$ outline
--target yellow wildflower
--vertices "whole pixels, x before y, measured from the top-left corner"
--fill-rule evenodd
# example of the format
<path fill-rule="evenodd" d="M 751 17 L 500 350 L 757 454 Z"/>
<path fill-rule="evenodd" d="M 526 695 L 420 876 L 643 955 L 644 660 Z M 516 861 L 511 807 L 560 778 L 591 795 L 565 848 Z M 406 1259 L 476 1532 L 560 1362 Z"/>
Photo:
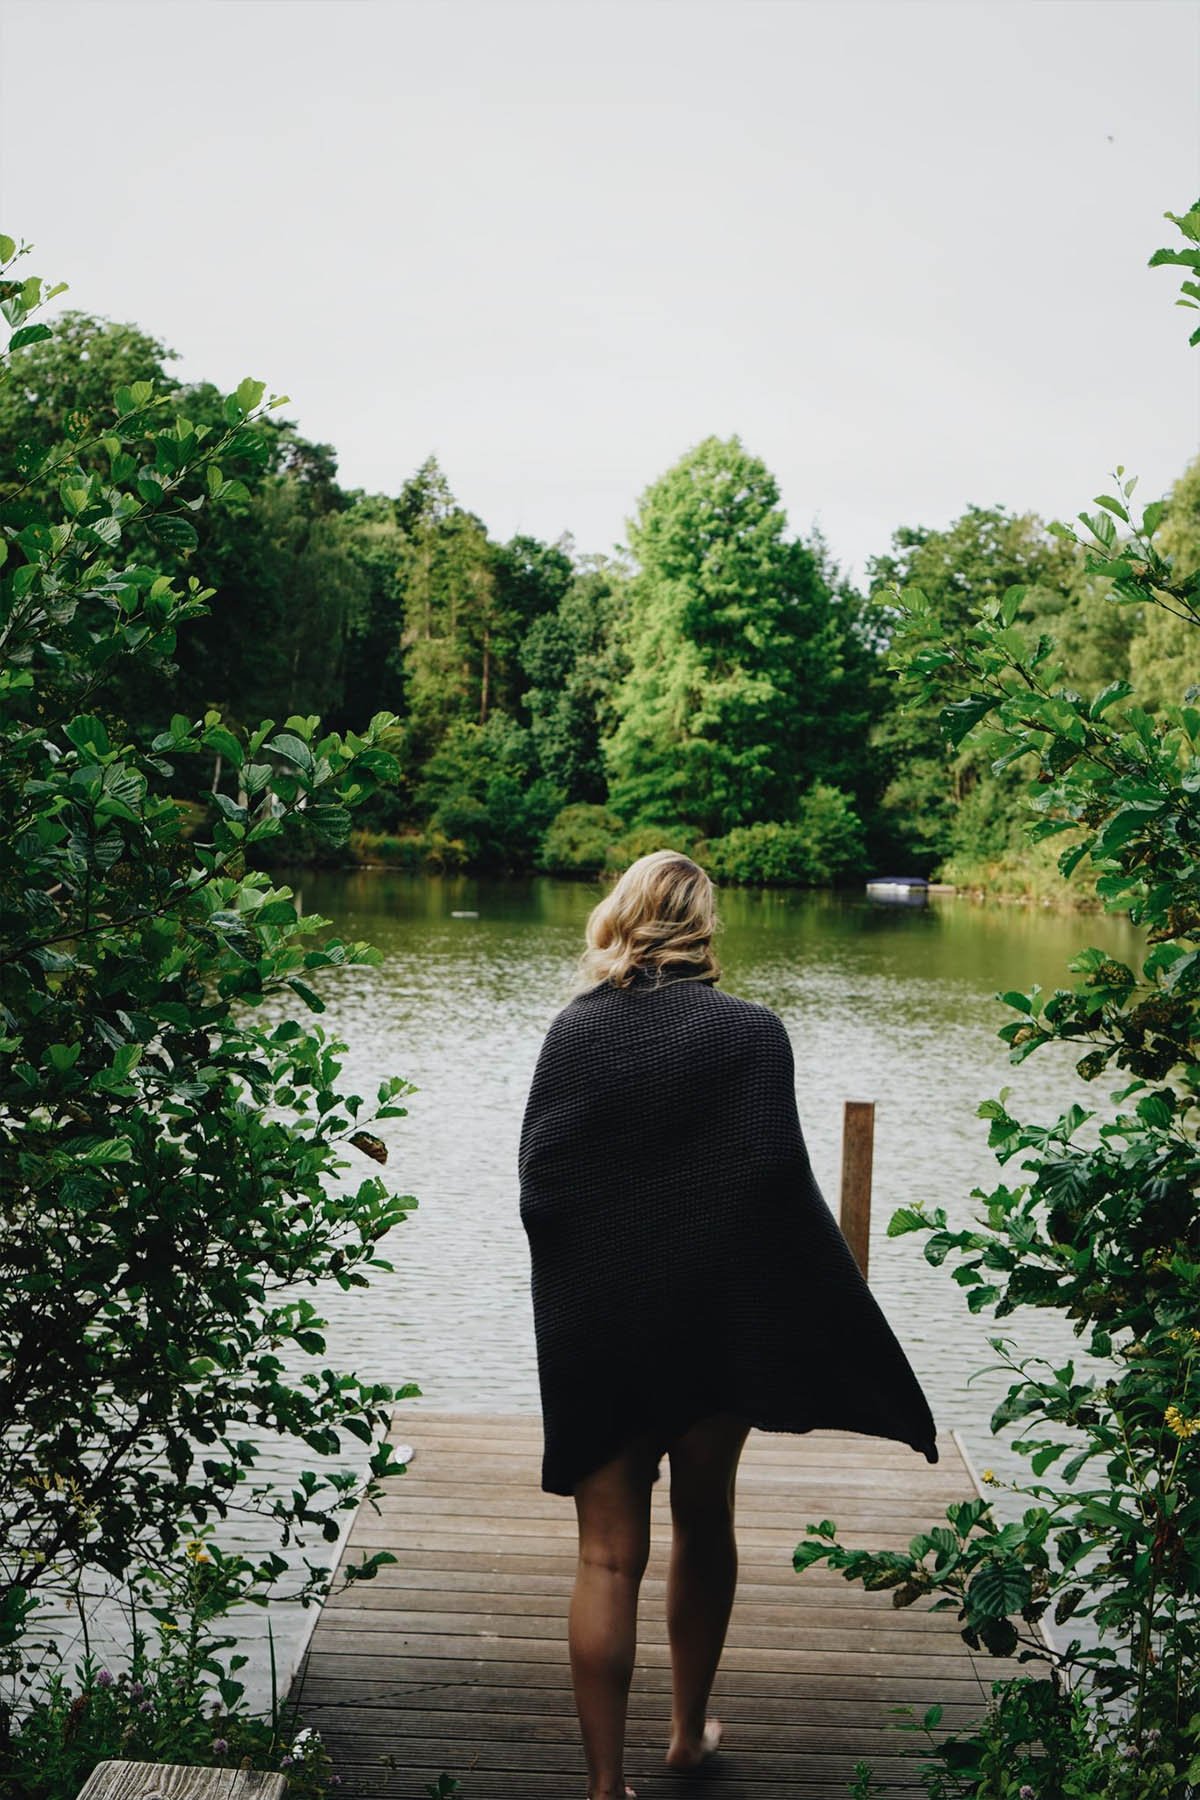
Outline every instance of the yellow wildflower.
<path fill-rule="evenodd" d="M 1200 1417 L 1190 1419 L 1184 1416 L 1178 1407 L 1173 1404 L 1167 1407 L 1164 1416 L 1167 1427 L 1180 1439 L 1187 1439 L 1200 1432 Z"/>
<path fill-rule="evenodd" d="M 989 1468 L 982 1471 L 981 1480 L 986 1485 L 999 1485 L 998 1480 L 993 1470 Z"/>

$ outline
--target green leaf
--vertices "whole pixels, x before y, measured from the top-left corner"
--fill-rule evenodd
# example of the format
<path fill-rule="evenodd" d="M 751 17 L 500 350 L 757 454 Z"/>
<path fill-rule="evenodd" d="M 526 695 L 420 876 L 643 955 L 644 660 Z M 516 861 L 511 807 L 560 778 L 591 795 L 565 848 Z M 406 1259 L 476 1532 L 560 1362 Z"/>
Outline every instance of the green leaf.
<path fill-rule="evenodd" d="M 939 714 L 939 726 L 952 745 L 957 746 L 975 725 L 992 711 L 997 703 L 991 696 L 977 695 L 949 704 L 942 708 Z"/>
<path fill-rule="evenodd" d="M 12 238 L 0 232 L 0 263 L 6 263 L 12 260 L 16 251 L 16 243 Z"/>
<path fill-rule="evenodd" d="M 103 1166 L 113 1163 L 129 1163 L 133 1161 L 133 1147 L 127 1138 L 111 1138 L 92 1143 L 89 1148 L 75 1151 L 75 1161 L 90 1166 Z"/>
<path fill-rule="evenodd" d="M 1134 690 L 1130 683 L 1120 678 L 1109 683 L 1093 700 L 1088 709 L 1089 716 L 1094 719 L 1100 717 L 1108 707 L 1128 697 Z"/>
<path fill-rule="evenodd" d="M 1051 1465 L 1055 1461 L 1064 1454 L 1067 1448 L 1066 1444 L 1054 1444 L 1043 1447 L 1031 1456 L 1031 1468 L 1036 1476 L 1041 1477 Z"/>
<path fill-rule="evenodd" d="M 109 753 L 111 746 L 106 728 L 100 719 L 91 715 L 84 715 L 71 720 L 64 728 L 64 734 L 75 747 L 83 752 L 104 755 Z"/>
<path fill-rule="evenodd" d="M 172 550 L 185 553 L 195 549 L 199 541 L 197 531 L 190 521 L 177 514 L 158 515 L 152 522 L 151 528 L 155 541 Z"/>
<path fill-rule="evenodd" d="M 988 1618 L 1003 1618 L 1013 1613 L 1019 1613 L 1029 1602 L 1032 1592 L 1030 1575 L 1027 1569 L 1011 1558 L 989 1560 L 980 1565 L 970 1583 L 965 1596 L 968 1616 L 972 1624 L 978 1625 Z"/>
<path fill-rule="evenodd" d="M 968 1293 L 967 1298 L 968 1309 L 972 1313 L 979 1313 L 996 1300 L 1000 1292 L 999 1288 L 993 1285 L 985 1285 L 972 1288 Z"/>
<path fill-rule="evenodd" d="M 53 336 L 52 329 L 43 322 L 17 329 L 10 339 L 8 348 L 10 352 L 17 350 L 31 344 L 47 340 Z"/>
<path fill-rule="evenodd" d="M 220 755 L 236 768 L 240 768 L 243 761 L 243 749 L 238 740 L 226 726 L 216 725 L 205 730 L 202 740 L 204 746 Z"/>
<path fill-rule="evenodd" d="M 921 1209 L 910 1207 L 900 1207 L 893 1212 L 888 1222 L 885 1234 L 890 1238 L 916 1231 L 929 1229 L 933 1222 Z"/>
<path fill-rule="evenodd" d="M 244 378 L 236 390 L 236 399 L 244 414 L 254 410 L 262 399 L 265 389 L 265 383 L 251 378 Z"/>
<path fill-rule="evenodd" d="M 293 763 L 307 773 L 311 773 L 314 767 L 313 755 L 307 744 L 290 732 L 279 732 L 266 743 L 265 748 Z"/>
<path fill-rule="evenodd" d="M 326 1010 L 325 1003 L 317 993 L 306 984 L 297 978 L 292 978 L 286 983 L 305 1003 L 309 1010 L 316 1013 L 320 1013 Z"/>

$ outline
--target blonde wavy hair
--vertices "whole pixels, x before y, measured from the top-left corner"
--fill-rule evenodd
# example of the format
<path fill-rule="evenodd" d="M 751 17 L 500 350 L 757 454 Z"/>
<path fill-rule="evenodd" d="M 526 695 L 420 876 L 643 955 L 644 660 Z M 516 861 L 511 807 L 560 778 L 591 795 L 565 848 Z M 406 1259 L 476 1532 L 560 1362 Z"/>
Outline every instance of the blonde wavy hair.
<path fill-rule="evenodd" d="M 617 880 L 607 895 L 593 908 L 586 923 L 586 947 L 579 965 L 585 988 L 608 982 L 621 989 L 630 985 L 636 970 L 645 970 L 660 982 L 666 979 L 719 979 L 722 970 L 711 943 L 719 925 L 712 883 L 706 871 L 682 853 L 662 849 L 637 859 Z"/>

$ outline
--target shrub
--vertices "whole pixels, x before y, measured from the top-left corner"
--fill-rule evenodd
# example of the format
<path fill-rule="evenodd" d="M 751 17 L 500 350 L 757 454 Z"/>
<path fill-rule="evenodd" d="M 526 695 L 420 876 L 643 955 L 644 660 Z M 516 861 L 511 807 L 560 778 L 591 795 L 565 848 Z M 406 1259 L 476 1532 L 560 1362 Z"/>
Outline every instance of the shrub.
<path fill-rule="evenodd" d="M 291 890 L 246 867 L 247 852 L 266 843 L 301 855 L 310 844 L 345 845 L 354 803 L 395 766 L 380 740 L 393 721 L 381 714 L 363 734 L 327 735 L 310 716 L 236 733 L 218 715 L 174 716 L 148 749 L 132 743 L 112 699 L 128 669 L 168 690 L 177 634 L 202 613 L 209 595 L 194 575 L 174 581 L 147 562 L 147 544 L 186 556 L 196 545 L 195 512 L 238 496 L 236 469 L 262 454 L 263 383 L 248 379 L 224 403 L 222 429 L 198 427 L 140 382 L 117 390 L 111 409 L 68 421 L 60 441 L 29 451 L 0 503 L 0 1049 L 0 1643 L 13 1667 L 40 1591 L 167 1566 L 182 1539 L 238 1503 L 274 1518 L 283 1540 L 339 1537 L 338 1513 L 356 1506 L 364 1485 L 347 1471 L 299 1473 L 290 1492 L 251 1485 L 258 1454 L 249 1431 L 277 1433 L 296 1455 L 335 1456 L 346 1434 L 369 1448 L 370 1483 L 395 1466 L 383 1441 L 393 1391 L 326 1368 L 291 1372 L 324 1352 L 323 1321 L 302 1290 L 327 1281 L 358 1289 L 380 1268 L 379 1242 L 415 1203 L 374 1176 L 346 1188 L 349 1147 L 385 1161 L 369 1108 L 340 1086 L 342 1044 L 289 1009 L 324 1010 L 313 985 L 324 971 L 379 960 L 369 947 L 328 936 L 326 919 L 298 916 Z M 185 836 L 174 795 L 181 766 L 221 756 L 231 790 L 215 792 L 211 817 Z M 16 245 L 0 237 L 11 356 L 51 331 L 26 319 L 46 296 L 39 280 L 13 278 Z M 373 1119 L 401 1118 L 406 1081 L 382 1078 Z"/>
<path fill-rule="evenodd" d="M 577 803 L 560 810 L 548 828 L 537 857 L 537 866 L 550 873 L 572 875 L 594 875 L 608 866 L 609 856 L 625 829 L 623 821 L 607 807 L 587 803 Z"/>
<path fill-rule="evenodd" d="M 865 850 L 863 829 L 850 798 L 838 789 L 817 782 L 803 798 L 797 820 L 791 823 L 764 823 L 738 828 L 704 845 L 702 859 L 717 880 L 750 885 L 820 886 L 829 884 L 852 871 L 863 869 Z"/>
<path fill-rule="evenodd" d="M 976 1194 L 975 1222 L 953 1231 L 942 1209 L 900 1208 L 889 1234 L 920 1233 L 931 1265 L 950 1263 L 970 1309 L 1004 1319 L 1029 1306 L 1069 1319 L 1093 1366 L 1021 1356 L 1001 1334 L 989 1341 L 1011 1384 L 991 1421 L 1029 1461 L 1032 1478 L 1015 1486 L 1029 1506 L 1003 1525 L 983 1499 L 960 1504 L 902 1552 L 847 1549 L 824 1520 L 795 1551 L 798 1568 L 825 1561 L 873 1588 L 891 1587 L 897 1606 L 930 1599 L 956 1611 L 968 1646 L 1045 1665 L 1041 1678 L 1004 1681 L 981 1728 L 937 1745 L 926 1782 L 930 1795 L 1054 1795 L 1066 1800 L 1186 1800 L 1200 1784 L 1200 1141 L 1200 689 L 1150 713 L 1123 679 L 1084 697 L 1066 680 L 1052 639 L 1017 624 L 1024 591 L 1015 586 L 984 605 L 963 631 L 949 639 L 919 590 L 906 590 L 895 667 L 920 706 L 936 700 L 948 739 L 981 747 L 994 766 L 1025 769 L 1035 841 L 1058 840 L 1064 878 L 1089 865 L 1099 897 L 1146 933 L 1136 969 L 1092 945 L 1072 959 L 1070 986 L 1002 995 L 1013 1016 L 1000 1032 L 1016 1063 L 1048 1044 L 1082 1051 L 1075 1069 L 1085 1083 L 1116 1073 L 1111 1110 L 1075 1104 L 1049 1125 L 1019 1121 L 1003 1094 L 980 1105 L 997 1158 L 1022 1178 Z M 1088 572 L 1110 581 L 1114 604 L 1159 608 L 1200 631 L 1200 569 L 1177 560 L 1156 541 L 1165 506 L 1154 501 L 1135 518 L 1132 481 L 1118 468 L 1112 489 L 1081 515 Z M 1188 242 L 1151 260 L 1186 267 L 1185 305 L 1200 306 L 1200 207 L 1175 220 Z M 1059 1627 L 1090 1620 L 1091 1632 L 1051 1649 L 1036 1627 L 1049 1613 Z"/>
<path fill-rule="evenodd" d="M 548 824 L 562 805 L 563 793 L 538 772 L 531 732 L 501 712 L 493 714 L 484 725 L 456 721 L 425 765 L 416 804 L 427 817 L 429 828 L 464 844 L 468 866 L 487 869 L 529 868 Z"/>
<path fill-rule="evenodd" d="M 0 1742 L 0 1792 L 9 1800 L 74 1800 L 98 1763 L 110 1759 L 201 1767 L 284 1771 L 294 1800 L 320 1800 L 341 1784 L 318 1732 L 301 1728 L 293 1710 L 276 1696 L 269 1716 L 255 1716 L 246 1708 L 239 1672 L 248 1659 L 228 1630 L 229 1615 L 249 1600 L 260 1604 L 264 1593 L 260 1571 L 244 1556 L 224 1556 L 204 1533 L 160 1570 L 153 1581 L 134 1581 L 125 1596 L 129 1615 L 129 1651 L 118 1666 L 106 1668 L 86 1653 L 69 1677 L 56 1669 L 27 1699 Z"/>
<path fill-rule="evenodd" d="M 699 833 L 695 826 L 644 824 L 632 828 L 610 846 L 606 865 L 612 871 L 622 871 L 640 857 L 662 849 L 673 850 L 690 856 L 694 854 L 699 842 Z"/>

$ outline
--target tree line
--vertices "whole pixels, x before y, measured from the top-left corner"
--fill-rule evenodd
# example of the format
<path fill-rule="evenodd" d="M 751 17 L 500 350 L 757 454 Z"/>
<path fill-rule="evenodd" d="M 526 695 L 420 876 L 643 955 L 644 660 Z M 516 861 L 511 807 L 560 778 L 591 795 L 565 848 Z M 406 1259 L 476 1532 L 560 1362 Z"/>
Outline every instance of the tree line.
<path fill-rule="evenodd" d="M 977 747 L 948 748 L 935 704 L 904 704 L 887 669 L 900 587 L 918 585 L 946 635 L 960 632 L 983 600 L 1021 587 L 1018 626 L 1055 634 L 1068 679 L 1082 691 L 1127 678 L 1150 708 L 1181 700 L 1189 675 L 1176 637 L 1187 628 L 1160 609 L 1114 602 L 1109 579 L 1088 570 L 1076 543 L 1029 512 L 973 506 L 944 530 L 900 526 L 859 587 L 845 577 L 821 537 L 791 531 L 771 472 L 736 439 L 706 438 L 645 490 L 630 521 L 627 547 L 612 556 L 579 554 L 568 534 L 551 544 L 522 533 L 502 542 L 456 498 L 432 456 L 387 496 L 345 488 L 338 480 L 336 453 L 273 414 L 241 433 L 216 501 L 163 540 L 149 524 L 129 533 L 167 574 L 199 573 L 212 597 L 174 644 L 171 708 L 190 719 L 214 713 L 235 729 L 264 717 L 316 719 L 338 732 L 361 730 L 380 711 L 396 715 L 387 746 L 399 770 L 358 812 L 357 854 L 412 866 L 592 872 L 666 841 L 699 852 L 721 879 L 815 883 L 882 868 L 1021 886 L 1037 872 L 1020 821 L 1024 778 L 1017 769 L 996 772 Z M 139 328 L 69 312 L 51 338 L 20 349 L 0 398 L 0 500 L 34 506 L 48 453 L 123 389 L 149 382 L 177 419 L 218 427 L 224 401 L 212 384 L 178 382 L 170 350 Z M 148 741 L 162 727 L 162 685 L 126 671 L 107 697 L 123 729 Z M 1200 540 L 1200 460 L 1174 486 L 1163 530 L 1183 559 Z M 208 808 L 222 791 L 237 799 L 237 774 L 219 755 L 180 798 Z"/>

